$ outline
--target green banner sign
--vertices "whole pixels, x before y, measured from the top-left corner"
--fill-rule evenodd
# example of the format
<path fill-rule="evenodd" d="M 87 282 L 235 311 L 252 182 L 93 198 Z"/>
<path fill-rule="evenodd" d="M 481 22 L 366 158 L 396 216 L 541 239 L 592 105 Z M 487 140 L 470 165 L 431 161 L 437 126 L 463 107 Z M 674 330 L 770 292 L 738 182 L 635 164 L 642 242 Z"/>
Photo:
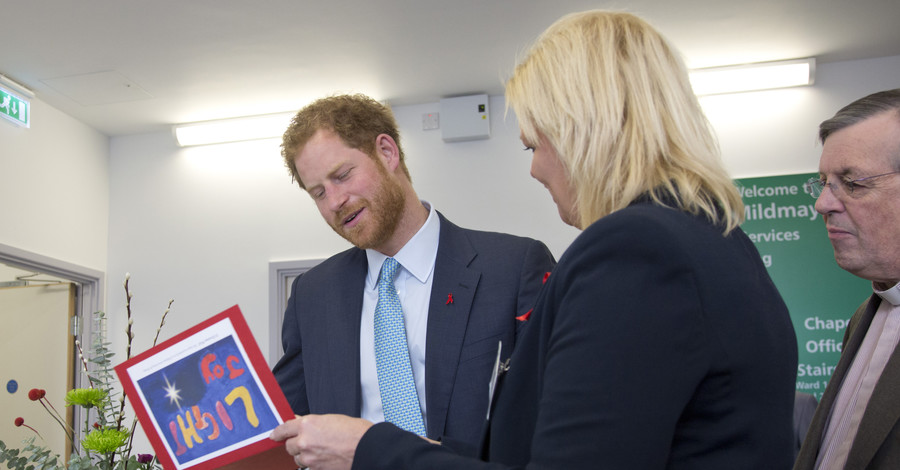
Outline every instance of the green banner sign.
<path fill-rule="evenodd" d="M 803 191 L 803 183 L 818 174 L 813 173 L 735 180 L 745 204 L 745 221 L 742 228 L 755 244 L 769 273 L 789 308 L 798 340 L 799 360 L 796 389 L 820 397 L 839 358 L 846 324 L 854 311 L 872 292 L 871 283 L 846 272 L 836 264 L 822 218 L 815 210 L 815 199 Z"/>
<path fill-rule="evenodd" d="M 0 87 L 0 116 L 1 116 L 23 127 L 30 127 L 30 102 L 20 97 L 13 92 L 1 86 Z"/>

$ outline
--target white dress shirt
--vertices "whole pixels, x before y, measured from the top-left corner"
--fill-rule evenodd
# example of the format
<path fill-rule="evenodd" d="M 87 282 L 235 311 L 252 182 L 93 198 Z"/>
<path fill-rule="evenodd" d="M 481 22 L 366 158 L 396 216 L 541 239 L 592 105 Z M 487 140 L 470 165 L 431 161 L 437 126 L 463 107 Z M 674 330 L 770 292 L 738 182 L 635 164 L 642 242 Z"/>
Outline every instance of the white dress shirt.
<path fill-rule="evenodd" d="M 440 234 L 440 221 L 434 209 L 428 202 L 422 201 L 423 205 L 429 209 L 429 216 L 421 228 L 394 257 L 401 266 L 395 279 L 395 285 L 404 315 L 410 359 L 419 401 L 427 430 L 425 391 L 425 363 L 428 310 L 431 294 L 434 270 Z M 368 270 L 365 283 L 360 332 L 360 353 L 362 400 L 361 417 L 375 423 L 384 421 L 384 417 L 377 374 L 374 345 L 374 313 L 378 295 L 377 283 L 381 267 L 387 256 L 370 248 L 367 252 Z"/>

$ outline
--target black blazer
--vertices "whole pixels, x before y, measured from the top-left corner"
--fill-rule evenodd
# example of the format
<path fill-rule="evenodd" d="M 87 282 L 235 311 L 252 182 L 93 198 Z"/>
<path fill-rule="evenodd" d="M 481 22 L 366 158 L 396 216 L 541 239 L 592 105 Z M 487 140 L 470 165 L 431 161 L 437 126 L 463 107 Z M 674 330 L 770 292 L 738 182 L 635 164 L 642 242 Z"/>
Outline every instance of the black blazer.
<path fill-rule="evenodd" d="M 543 243 L 530 239 L 504 234 L 463 229 L 451 223 L 440 214 L 440 234 L 426 332 L 426 385 L 427 434 L 429 438 L 464 442 L 474 453 L 487 410 L 487 386 L 496 357 L 499 340 L 504 344 L 504 358 L 508 357 L 516 340 L 517 318 L 532 309 L 544 277 L 555 265 L 555 260 Z M 361 410 L 359 334 L 367 260 L 364 250 L 353 248 L 328 259 L 295 280 L 284 319 L 282 337 L 285 354 L 274 367 L 275 376 L 296 415 L 336 413 L 359 417 Z M 448 294 L 452 294 L 453 302 L 448 304 Z"/>
<path fill-rule="evenodd" d="M 540 468 L 547 469 L 788 469 L 792 461 L 792 414 L 797 363 L 796 337 L 786 308 L 752 243 L 739 228 L 726 237 L 705 219 L 643 201 L 603 218 L 586 229 L 570 246 L 551 275 L 516 346 L 494 402 L 482 457 L 493 465 L 461 457 L 386 423 L 374 425 L 362 438 L 354 458 L 353 469 L 409 468 L 422 469 Z"/>

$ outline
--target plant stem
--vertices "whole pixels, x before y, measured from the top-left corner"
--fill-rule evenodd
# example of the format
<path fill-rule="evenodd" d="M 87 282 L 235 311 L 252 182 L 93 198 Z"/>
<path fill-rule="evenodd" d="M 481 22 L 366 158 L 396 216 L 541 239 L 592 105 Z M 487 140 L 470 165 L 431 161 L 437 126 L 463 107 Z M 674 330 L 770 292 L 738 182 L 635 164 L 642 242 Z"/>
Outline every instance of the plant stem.
<path fill-rule="evenodd" d="M 65 421 L 58 412 L 46 398 L 41 398 L 39 401 L 48 413 L 63 429 L 67 439 L 74 444 L 74 432 L 65 422 Z"/>
<path fill-rule="evenodd" d="M 165 323 L 166 318 L 175 299 L 170 299 L 167 307 L 161 318 L 161 320 L 151 347 L 156 346 L 159 336 L 161 330 Z"/>
<path fill-rule="evenodd" d="M 91 380 L 87 361 L 84 355 L 84 352 L 81 346 L 80 341 L 76 340 L 75 343 L 81 361 L 84 374 L 88 377 L 87 381 L 90 388 L 93 389 L 93 381 Z"/>
<path fill-rule="evenodd" d="M 126 297 L 126 304 L 127 322 L 126 333 L 127 337 L 126 350 L 126 360 L 131 359 L 131 352 L 132 342 L 134 337 L 132 329 L 132 323 L 133 323 L 131 307 L 131 300 L 132 296 L 129 290 L 129 286 L 130 276 L 126 276 L 126 280 L 124 282 L 124 286 Z"/>

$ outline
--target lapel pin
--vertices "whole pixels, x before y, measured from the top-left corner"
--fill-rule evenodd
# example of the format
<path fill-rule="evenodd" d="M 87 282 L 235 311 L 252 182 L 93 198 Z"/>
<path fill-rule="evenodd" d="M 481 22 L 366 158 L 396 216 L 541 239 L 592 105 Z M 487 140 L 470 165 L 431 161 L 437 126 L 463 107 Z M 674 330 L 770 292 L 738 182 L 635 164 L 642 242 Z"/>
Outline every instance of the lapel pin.
<path fill-rule="evenodd" d="M 453 300 L 452 293 L 449 293 L 448 296 L 446 303 L 446 305 L 452 304 L 453 302 Z"/>

